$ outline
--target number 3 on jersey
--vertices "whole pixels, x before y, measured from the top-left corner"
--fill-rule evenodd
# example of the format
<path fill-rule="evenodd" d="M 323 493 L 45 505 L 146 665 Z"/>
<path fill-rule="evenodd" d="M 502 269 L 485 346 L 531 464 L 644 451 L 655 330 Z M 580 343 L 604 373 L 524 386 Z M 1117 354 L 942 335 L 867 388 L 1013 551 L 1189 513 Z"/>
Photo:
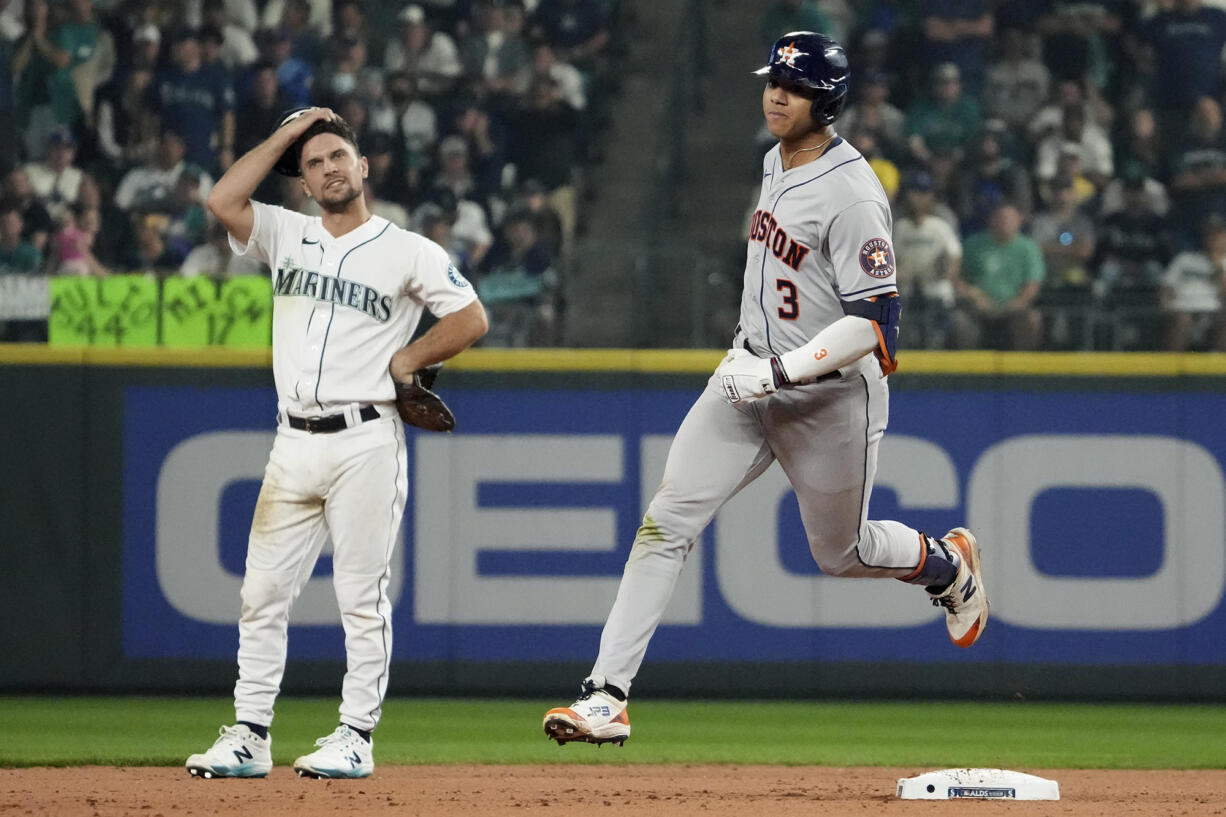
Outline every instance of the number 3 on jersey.
<path fill-rule="evenodd" d="M 777 291 L 783 293 L 782 304 L 777 310 L 778 317 L 785 320 L 795 320 L 799 314 L 798 292 L 795 284 L 787 279 L 777 279 L 776 284 Z"/>

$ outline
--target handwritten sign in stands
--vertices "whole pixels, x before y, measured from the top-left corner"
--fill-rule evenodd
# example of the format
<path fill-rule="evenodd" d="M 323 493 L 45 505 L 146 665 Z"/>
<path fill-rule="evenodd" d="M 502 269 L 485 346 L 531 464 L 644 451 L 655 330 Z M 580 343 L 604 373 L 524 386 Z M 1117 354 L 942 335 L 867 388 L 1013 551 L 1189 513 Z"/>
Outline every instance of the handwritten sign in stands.
<path fill-rule="evenodd" d="M 159 341 L 158 328 L 160 287 L 158 279 L 152 275 L 144 274 L 112 275 L 101 279 L 99 283 L 99 300 L 95 310 L 95 330 L 94 345 L 112 345 L 126 347 L 146 347 L 157 346 Z"/>
<path fill-rule="evenodd" d="M 271 345 L 273 291 L 271 278 L 261 275 L 229 277 L 222 283 L 218 297 L 216 343 L 233 348 L 264 348 Z"/>
<path fill-rule="evenodd" d="M 208 346 L 214 343 L 218 291 L 216 282 L 211 277 L 201 276 L 187 278 L 175 276 L 166 279 L 163 283 L 161 307 L 162 333 L 162 344 L 169 347 L 189 347 Z"/>
<path fill-rule="evenodd" d="M 49 345 L 72 346 L 92 344 L 95 335 L 96 311 L 99 300 L 99 280 L 91 277 L 52 277 L 49 282 L 49 292 L 50 308 L 48 322 L 48 341 Z"/>

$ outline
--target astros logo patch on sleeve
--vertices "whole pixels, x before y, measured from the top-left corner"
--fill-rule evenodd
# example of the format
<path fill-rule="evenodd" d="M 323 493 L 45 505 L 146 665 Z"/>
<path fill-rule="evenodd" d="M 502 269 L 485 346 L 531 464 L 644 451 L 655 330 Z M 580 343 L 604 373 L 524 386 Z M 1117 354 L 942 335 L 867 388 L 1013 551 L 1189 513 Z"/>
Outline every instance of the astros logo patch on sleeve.
<path fill-rule="evenodd" d="M 895 273 L 895 266 L 891 246 L 887 240 L 880 238 L 874 238 L 864 243 L 859 252 L 859 261 L 864 273 L 876 278 L 886 278 Z"/>

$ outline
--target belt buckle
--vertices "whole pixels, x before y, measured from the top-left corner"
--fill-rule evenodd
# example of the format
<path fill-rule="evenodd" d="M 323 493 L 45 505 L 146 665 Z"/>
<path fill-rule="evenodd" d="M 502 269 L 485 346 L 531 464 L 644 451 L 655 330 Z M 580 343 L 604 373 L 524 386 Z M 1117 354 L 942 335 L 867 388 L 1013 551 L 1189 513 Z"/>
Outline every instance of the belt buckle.
<path fill-rule="evenodd" d="M 318 423 L 324 418 L 317 416 L 313 417 L 309 417 L 303 418 L 304 426 L 304 430 L 311 434 L 317 433 Z"/>

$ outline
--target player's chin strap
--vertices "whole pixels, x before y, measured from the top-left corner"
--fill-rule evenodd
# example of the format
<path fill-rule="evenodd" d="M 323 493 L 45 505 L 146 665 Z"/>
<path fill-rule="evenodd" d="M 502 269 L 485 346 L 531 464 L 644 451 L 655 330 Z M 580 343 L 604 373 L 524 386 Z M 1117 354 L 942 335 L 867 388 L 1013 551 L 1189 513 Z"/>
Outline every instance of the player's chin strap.
<path fill-rule="evenodd" d="M 895 294 L 868 299 L 843 303 L 844 316 L 821 331 L 805 345 L 771 359 L 772 374 L 777 385 L 806 382 L 852 363 L 872 351 L 878 357 L 884 375 L 896 370 L 895 352 L 901 308 L 900 300 Z"/>

